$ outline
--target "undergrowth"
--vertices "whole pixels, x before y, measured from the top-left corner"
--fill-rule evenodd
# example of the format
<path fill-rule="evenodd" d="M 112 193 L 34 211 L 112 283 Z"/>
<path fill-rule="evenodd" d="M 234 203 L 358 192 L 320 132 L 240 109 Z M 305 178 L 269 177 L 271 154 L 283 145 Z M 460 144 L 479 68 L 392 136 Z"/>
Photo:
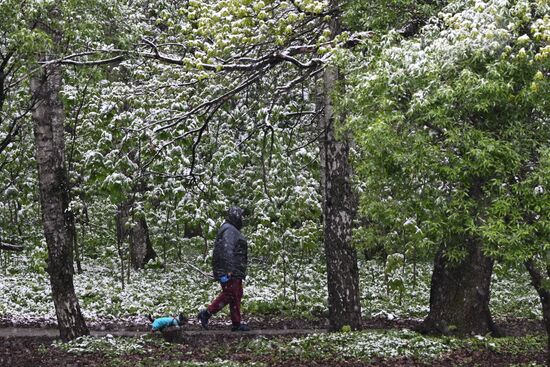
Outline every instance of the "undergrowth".
<path fill-rule="evenodd" d="M 532 335 L 521 337 L 492 338 L 479 336 L 463 339 L 451 337 L 428 337 L 406 329 L 385 331 L 369 330 L 354 332 L 324 333 L 292 338 L 286 337 L 270 338 L 262 337 L 238 339 L 222 343 L 206 340 L 200 348 L 184 345 L 167 344 L 158 339 L 146 337 L 122 338 L 107 337 L 97 338 L 89 337 L 79 338 L 67 343 L 54 343 L 52 347 L 66 353 L 79 355 L 98 354 L 106 358 L 108 365 L 119 366 L 232 366 L 266 366 L 300 361 L 317 362 L 331 361 L 337 363 L 348 361 L 356 361 L 364 363 L 405 359 L 427 364 L 461 350 L 492 352 L 505 355 L 518 355 L 529 356 L 544 353 L 546 340 L 544 335 Z M 132 360 L 124 358 L 132 354 Z M 245 356 L 246 363 L 241 360 Z"/>
<path fill-rule="evenodd" d="M 131 273 L 130 281 L 123 290 L 115 264 L 110 265 L 87 263 L 83 274 L 75 275 L 75 287 L 85 317 L 89 320 L 141 317 L 148 314 L 167 315 L 182 312 L 192 316 L 218 294 L 220 286 L 196 271 L 182 264 L 173 264 L 165 269 L 150 269 Z M 246 316 L 264 315 L 305 319 L 313 319 L 327 315 L 326 276 L 318 259 L 300 267 L 300 272 L 285 279 L 278 268 L 252 267 L 245 285 L 243 309 Z M 359 262 L 361 278 L 361 298 L 364 317 L 374 317 L 410 319 L 422 319 L 428 312 L 431 265 L 419 264 L 414 271 L 411 265 L 399 270 L 405 286 L 400 292 L 389 289 L 384 282 L 384 266 L 378 262 Z M 0 285 L 0 316 L 18 322 L 35 319 L 55 320 L 48 277 L 45 273 L 31 272 L 22 267 L 12 267 L 3 276 Z M 493 278 L 491 300 L 491 310 L 495 318 L 520 318 L 541 319 L 540 303 L 536 294 L 529 284 L 528 276 L 521 270 L 496 266 Z M 209 265 L 198 259 L 195 263 L 208 272 Z"/>

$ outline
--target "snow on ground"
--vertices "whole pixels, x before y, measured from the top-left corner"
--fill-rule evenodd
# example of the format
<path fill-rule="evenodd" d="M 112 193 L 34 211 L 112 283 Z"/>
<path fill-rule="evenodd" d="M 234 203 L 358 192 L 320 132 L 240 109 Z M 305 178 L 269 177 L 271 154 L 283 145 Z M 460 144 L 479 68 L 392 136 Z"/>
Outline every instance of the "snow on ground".
<path fill-rule="evenodd" d="M 171 264 L 165 269 L 151 269 L 131 273 L 130 280 L 123 289 L 116 264 L 103 264 L 85 261 L 83 274 L 75 275 L 75 288 L 86 319 L 93 323 L 114 320 L 130 323 L 148 324 L 144 316 L 151 314 L 155 316 L 175 314 L 182 312 L 192 317 L 216 296 L 220 290 L 218 285 L 184 264 Z M 309 318 L 327 313 L 326 298 L 326 276 L 319 261 L 312 261 L 293 273 L 287 270 L 286 277 L 279 268 L 252 267 L 246 283 L 243 310 L 249 316 L 256 314 L 281 314 L 288 316 Z M 430 266 L 423 263 L 416 268 L 416 285 L 412 285 L 413 273 L 412 265 L 400 270 L 399 274 L 405 285 L 403 293 L 388 290 L 384 282 L 384 268 L 379 262 L 360 262 L 362 308 L 365 316 L 393 319 L 421 319 L 428 313 Z M 2 270 L 0 286 L 0 317 L 18 324 L 26 324 L 38 320 L 54 324 L 55 317 L 47 273 L 30 272 L 20 265 Z M 520 271 L 496 267 L 493 284 L 491 307 L 495 318 L 516 317 L 540 318 L 540 308 L 538 298 L 529 283 L 528 277 Z M 194 263 L 208 272 L 208 265 L 198 258 Z"/>

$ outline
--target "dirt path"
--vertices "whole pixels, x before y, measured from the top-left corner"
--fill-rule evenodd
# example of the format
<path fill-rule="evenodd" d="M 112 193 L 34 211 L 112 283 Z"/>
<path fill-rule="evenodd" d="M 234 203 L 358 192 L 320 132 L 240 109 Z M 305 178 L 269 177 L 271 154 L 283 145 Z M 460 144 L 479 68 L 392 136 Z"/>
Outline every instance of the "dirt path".
<path fill-rule="evenodd" d="M 12 338 L 35 337 L 48 337 L 55 338 L 59 336 L 59 332 L 57 329 L 49 328 L 17 328 L 12 327 L 8 328 L 0 328 L 0 338 Z M 120 330 L 114 331 L 100 331 L 92 330 L 90 332 L 92 336 L 105 336 L 109 334 L 115 336 L 125 336 L 130 337 L 139 336 L 147 333 L 138 331 Z"/>
<path fill-rule="evenodd" d="M 174 336 L 178 335 L 182 337 L 211 336 L 240 336 L 244 335 L 257 336 L 306 335 L 311 334 L 323 333 L 327 330 L 319 329 L 260 329 L 237 333 L 229 330 L 188 330 L 171 328 L 164 332 L 165 336 Z M 55 338 L 59 336 L 59 330 L 52 328 L 21 328 L 9 327 L 7 328 L 0 328 L 0 338 L 46 337 Z M 110 330 L 106 331 L 96 330 L 91 330 L 90 333 L 93 336 L 104 336 L 108 335 L 128 337 L 137 337 L 148 334 L 149 332 L 128 330 Z"/>

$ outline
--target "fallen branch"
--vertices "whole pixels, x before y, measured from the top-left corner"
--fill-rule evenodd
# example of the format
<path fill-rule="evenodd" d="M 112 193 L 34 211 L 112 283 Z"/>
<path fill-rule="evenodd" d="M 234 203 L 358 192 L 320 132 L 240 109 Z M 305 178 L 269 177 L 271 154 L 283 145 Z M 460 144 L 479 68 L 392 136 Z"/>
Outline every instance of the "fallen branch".
<path fill-rule="evenodd" d="M 16 245 L 0 242 L 0 249 L 3 250 L 10 251 L 14 251 L 19 252 L 24 250 L 24 246 L 20 245 Z"/>

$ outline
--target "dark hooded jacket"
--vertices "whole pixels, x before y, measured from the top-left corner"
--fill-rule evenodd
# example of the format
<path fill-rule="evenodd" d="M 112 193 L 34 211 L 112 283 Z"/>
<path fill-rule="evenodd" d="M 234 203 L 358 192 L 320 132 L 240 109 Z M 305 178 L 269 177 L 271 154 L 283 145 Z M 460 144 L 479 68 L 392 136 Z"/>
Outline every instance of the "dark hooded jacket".
<path fill-rule="evenodd" d="M 233 278 L 246 279 L 247 263 L 247 241 L 240 232 L 243 224 L 243 210 L 237 207 L 229 208 L 228 214 L 225 221 L 220 228 L 215 241 L 212 264 L 214 277 L 218 279 L 223 275 L 231 273 Z"/>

